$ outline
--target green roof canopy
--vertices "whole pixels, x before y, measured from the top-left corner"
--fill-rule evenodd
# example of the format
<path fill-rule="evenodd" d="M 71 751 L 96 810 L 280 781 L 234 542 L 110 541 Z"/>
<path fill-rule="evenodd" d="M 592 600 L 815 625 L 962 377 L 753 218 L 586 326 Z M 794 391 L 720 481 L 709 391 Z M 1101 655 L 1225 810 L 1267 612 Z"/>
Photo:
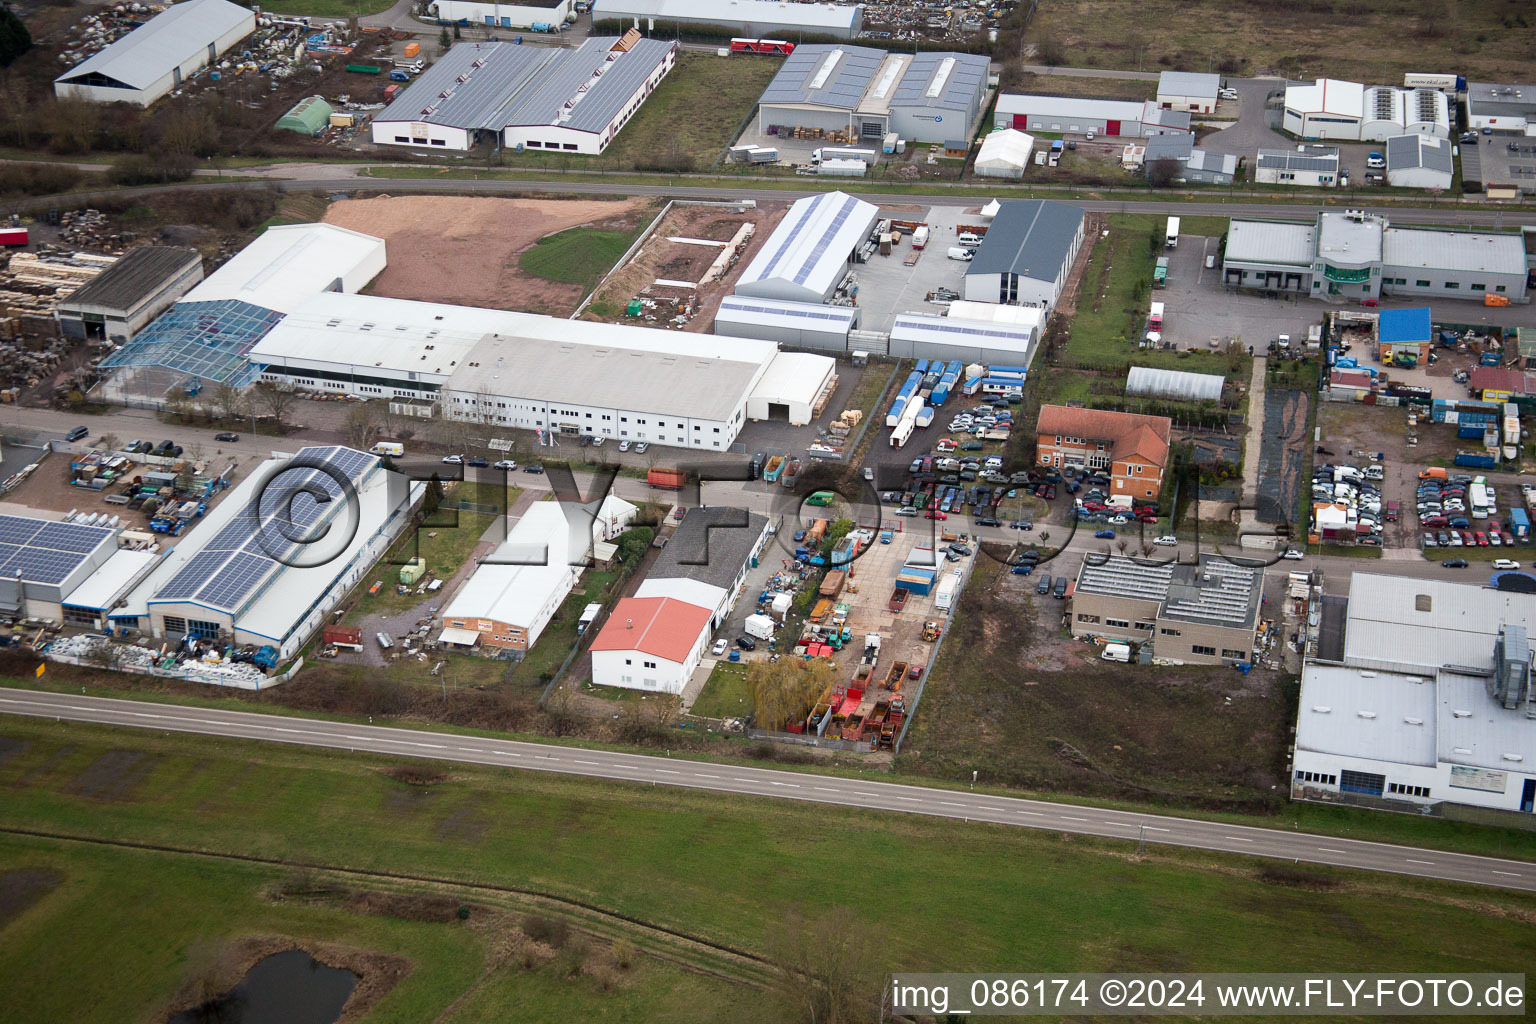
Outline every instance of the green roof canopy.
<path fill-rule="evenodd" d="M 304 98 L 277 121 L 276 127 L 309 135 L 315 135 L 328 126 L 333 109 L 322 96 L 315 95 Z"/>

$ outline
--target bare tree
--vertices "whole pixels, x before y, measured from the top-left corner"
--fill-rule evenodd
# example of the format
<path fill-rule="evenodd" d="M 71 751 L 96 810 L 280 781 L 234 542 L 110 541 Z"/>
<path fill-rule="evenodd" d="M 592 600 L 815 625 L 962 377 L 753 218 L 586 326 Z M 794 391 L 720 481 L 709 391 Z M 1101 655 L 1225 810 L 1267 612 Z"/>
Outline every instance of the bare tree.
<path fill-rule="evenodd" d="M 881 953 L 885 938 L 876 927 L 831 910 L 810 920 L 793 910 L 769 933 L 770 958 L 780 966 L 777 991 L 789 1019 L 813 1020 L 819 1024 L 850 1024 L 879 1018 L 884 970 Z"/>
<path fill-rule="evenodd" d="M 348 446 L 357 449 L 367 449 L 371 444 L 371 440 L 377 429 L 378 418 L 378 408 L 374 402 L 358 402 L 351 405 L 347 412 L 344 423 L 344 435 Z"/>
<path fill-rule="evenodd" d="M 1182 167 L 1178 160 L 1167 158 L 1161 158 L 1153 161 L 1145 166 L 1144 173 L 1147 180 L 1154 188 L 1165 188 L 1174 184 L 1181 174 Z"/>
<path fill-rule="evenodd" d="M 120 440 L 116 434 L 108 432 L 102 435 L 98 441 L 98 446 L 104 450 L 115 451 L 119 446 Z"/>
<path fill-rule="evenodd" d="M 241 389 L 226 383 L 221 383 L 214 390 L 211 397 L 213 407 L 221 421 L 231 421 L 247 415 L 251 403 L 248 395 Z"/>
<path fill-rule="evenodd" d="M 256 406 L 272 417 L 280 431 L 284 426 L 284 418 L 297 399 L 295 391 L 282 389 L 268 382 L 263 382 L 256 385 L 252 393 L 252 400 Z"/>

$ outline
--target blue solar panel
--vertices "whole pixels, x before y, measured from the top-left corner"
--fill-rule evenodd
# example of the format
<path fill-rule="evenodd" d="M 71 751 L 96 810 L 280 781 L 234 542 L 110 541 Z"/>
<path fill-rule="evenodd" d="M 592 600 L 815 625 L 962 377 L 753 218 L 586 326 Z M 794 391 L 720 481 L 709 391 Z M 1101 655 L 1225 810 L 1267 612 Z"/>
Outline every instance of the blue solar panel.
<path fill-rule="evenodd" d="M 829 246 L 833 238 L 840 230 L 860 201 L 856 197 L 849 196 L 819 239 L 793 279 L 795 284 L 804 284 Z"/>
<path fill-rule="evenodd" d="M 0 517 L 0 543 L 17 544 L 24 544 L 29 542 L 46 524 L 42 521 L 20 517 L 7 515 Z"/>
<path fill-rule="evenodd" d="M 0 578 L 12 578 L 19 577 L 25 580 L 45 584 L 56 584 L 61 582 L 82 563 L 79 554 L 31 548 L 23 548 L 10 558 L 0 569 Z"/>
<path fill-rule="evenodd" d="M 785 237 L 762 272 L 762 278 L 768 278 L 772 276 L 778 264 L 787 254 L 789 250 L 799 239 L 799 230 L 801 225 L 811 220 L 817 210 L 831 193 L 823 193 L 814 197 L 805 209 L 805 214 L 796 225 L 786 227 L 781 225 Z"/>
<path fill-rule="evenodd" d="M 85 554 L 91 552 L 112 534 L 112 530 L 69 523 L 51 523 L 43 526 L 30 543 L 36 546 Z"/>
<path fill-rule="evenodd" d="M 205 302 L 178 303 L 101 363 L 103 368 L 132 367 L 163 367 L 241 388 L 257 380 L 264 366 L 248 362 L 244 356 L 282 319 L 283 314 L 234 299 Z"/>
<path fill-rule="evenodd" d="M 155 596 L 155 600 L 189 600 L 205 585 L 208 580 L 230 557 L 229 551 L 202 551 L 192 557 Z"/>
<path fill-rule="evenodd" d="M 277 567 L 277 563 L 266 557 L 241 551 L 235 553 L 220 570 L 215 578 L 209 581 L 198 593 L 198 600 L 222 608 L 234 611 L 248 594 L 270 576 Z"/>

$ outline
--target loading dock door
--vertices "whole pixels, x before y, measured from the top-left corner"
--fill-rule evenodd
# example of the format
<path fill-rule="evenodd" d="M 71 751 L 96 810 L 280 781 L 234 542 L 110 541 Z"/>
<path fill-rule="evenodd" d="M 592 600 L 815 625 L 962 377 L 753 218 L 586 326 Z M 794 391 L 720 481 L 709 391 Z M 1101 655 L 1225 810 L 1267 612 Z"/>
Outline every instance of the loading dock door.
<path fill-rule="evenodd" d="M 1119 136 L 1121 132 L 1121 122 L 1118 120 L 1110 120 L 1106 122 L 1105 135 L 1110 136 Z"/>
<path fill-rule="evenodd" d="M 1013 114 L 1012 128 L 1019 130 L 1026 130 L 1028 127 L 1028 114 Z"/>

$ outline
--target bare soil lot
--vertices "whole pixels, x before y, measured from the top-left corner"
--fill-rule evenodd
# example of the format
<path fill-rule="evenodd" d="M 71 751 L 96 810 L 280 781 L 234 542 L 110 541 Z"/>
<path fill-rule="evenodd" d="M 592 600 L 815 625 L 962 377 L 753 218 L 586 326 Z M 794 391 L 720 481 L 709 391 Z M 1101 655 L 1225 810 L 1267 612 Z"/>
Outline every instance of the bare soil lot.
<path fill-rule="evenodd" d="M 632 259 L 614 272 L 582 317 L 607 322 L 637 322 L 625 313 L 631 299 L 695 299 L 696 313 L 681 329 L 705 334 L 712 329 L 715 310 L 786 211 L 786 203 L 762 203 L 738 213 L 728 207 L 676 205 Z M 656 284 L 657 279 L 698 282 L 720 254 L 720 248 L 670 241 L 677 237 L 729 242 L 743 223 L 754 223 L 754 232 L 729 270 L 720 279 L 694 289 Z M 672 311 L 665 307 L 645 310 L 656 321 L 643 321 L 651 326 L 666 326 Z"/>
<path fill-rule="evenodd" d="M 424 196 L 382 197 L 333 203 L 326 212 L 324 221 L 386 239 L 389 265 L 369 287 L 373 295 L 568 316 L 581 299 L 582 287 L 531 276 L 519 269 L 518 256 L 544 236 L 582 225 L 630 231 L 645 205 L 643 201 L 615 202 Z"/>
<path fill-rule="evenodd" d="M 945 779 L 968 779 L 974 769 L 985 779 L 1034 790 L 1262 812 L 1276 805 L 1274 785 L 1282 781 L 1286 731 L 1291 712 L 1275 673 L 1255 671 L 1246 676 L 1220 667 L 1143 668 L 1102 662 L 1095 647 L 1068 639 L 1061 622 L 1071 603 L 1034 593 L 1038 577 L 1014 575 L 985 559 L 975 568 L 897 766 Z M 1049 563 L 1044 572 L 1072 571 L 1072 566 Z"/>

